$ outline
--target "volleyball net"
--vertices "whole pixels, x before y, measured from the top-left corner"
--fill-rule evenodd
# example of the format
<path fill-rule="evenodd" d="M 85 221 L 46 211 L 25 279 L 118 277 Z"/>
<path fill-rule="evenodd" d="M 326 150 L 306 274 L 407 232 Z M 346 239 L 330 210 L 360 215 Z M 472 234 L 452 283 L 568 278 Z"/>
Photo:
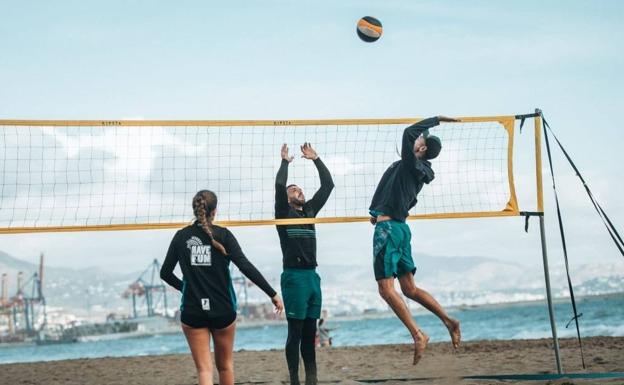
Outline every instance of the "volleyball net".
<path fill-rule="evenodd" d="M 287 143 L 296 159 L 289 166 L 289 182 L 300 186 L 309 199 L 321 184 L 313 162 L 300 157 L 299 145 L 310 142 L 332 174 L 335 189 L 317 218 L 302 220 L 306 222 L 343 222 L 367 220 L 369 206 L 378 181 L 386 169 L 399 158 L 403 130 L 420 118 L 399 119 L 259 121 L 44 121 L 0 120 L 0 233 L 20 232 L 141 229 L 182 227 L 194 219 L 190 201 L 198 190 L 209 189 L 217 193 L 219 200 L 217 222 L 226 225 L 253 225 L 281 223 L 288 220 L 274 220 L 275 176 L 281 162 L 280 151 L 282 143 Z M 429 131 L 442 139 L 443 150 L 432 162 L 436 178 L 420 192 L 418 203 L 411 213 L 411 218 L 446 218 L 519 215 L 512 172 L 515 116 L 461 118 L 458 123 L 443 123 Z"/>

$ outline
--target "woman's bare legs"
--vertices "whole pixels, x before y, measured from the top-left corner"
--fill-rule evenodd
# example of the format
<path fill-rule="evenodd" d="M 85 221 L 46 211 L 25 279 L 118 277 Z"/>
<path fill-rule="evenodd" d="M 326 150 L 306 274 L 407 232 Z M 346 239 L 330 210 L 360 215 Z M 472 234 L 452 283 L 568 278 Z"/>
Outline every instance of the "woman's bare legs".
<path fill-rule="evenodd" d="M 210 330 L 206 328 L 193 328 L 186 325 L 182 324 L 183 331 L 189 345 L 196 368 L 197 369 L 199 385 L 213 385 L 213 371 L 210 347 Z"/>

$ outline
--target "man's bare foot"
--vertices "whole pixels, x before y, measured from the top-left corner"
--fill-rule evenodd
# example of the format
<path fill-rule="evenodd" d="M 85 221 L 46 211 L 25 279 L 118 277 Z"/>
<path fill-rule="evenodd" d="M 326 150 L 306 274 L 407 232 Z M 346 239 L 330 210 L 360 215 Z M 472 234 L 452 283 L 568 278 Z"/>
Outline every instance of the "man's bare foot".
<path fill-rule="evenodd" d="M 414 344 L 414 350 L 413 365 L 416 365 L 421 359 L 425 350 L 429 340 L 429 336 L 428 336 L 424 333 L 421 331 L 419 331 L 419 335 L 417 339 L 415 339 Z"/>
<path fill-rule="evenodd" d="M 446 325 L 450 335 L 453 346 L 457 350 L 461 341 L 461 336 L 460 323 L 459 321 L 454 319 L 450 319 L 447 325 Z"/>

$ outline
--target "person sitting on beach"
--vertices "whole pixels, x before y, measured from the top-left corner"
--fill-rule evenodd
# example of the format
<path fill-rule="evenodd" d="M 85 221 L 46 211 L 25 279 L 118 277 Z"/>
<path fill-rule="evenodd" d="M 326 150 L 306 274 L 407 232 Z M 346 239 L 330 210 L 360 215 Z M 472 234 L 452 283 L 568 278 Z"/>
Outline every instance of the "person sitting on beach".
<path fill-rule="evenodd" d="M 441 122 L 457 122 L 456 118 L 434 117 L 413 124 L 404 130 L 402 140 L 401 159 L 393 163 L 384 173 L 377 187 L 370 206 L 371 222 L 375 227 L 373 243 L 374 271 L 380 295 L 388 304 L 410 332 L 414 341 L 414 350 L 413 365 L 417 364 L 421 358 L 428 342 L 429 338 L 417 325 L 401 297 L 394 287 L 394 279 L 398 277 L 401 289 L 404 295 L 420 304 L 440 318 L 449 331 L 453 346 L 457 348 L 461 339 L 460 324 L 457 320 L 450 318 L 438 302 L 426 291 L 416 286 L 414 280 L 415 267 L 411 252 L 411 231 L 405 221 L 409 214 L 409 210 L 416 205 L 418 194 L 425 183 L 429 184 L 435 177 L 429 161 L 437 156 L 442 148 L 440 138 L 429 134 L 429 128 L 436 126 Z"/>
<path fill-rule="evenodd" d="M 319 321 L 318 325 L 319 345 L 317 346 L 323 347 L 327 347 L 332 346 L 332 338 L 330 335 L 331 331 L 337 329 L 335 328 L 329 328 L 325 326 L 325 322 L 323 318 L 322 317 Z"/>
<path fill-rule="evenodd" d="M 174 235 L 161 269 L 160 275 L 163 280 L 182 293 L 181 306 L 181 324 L 195 363 L 200 385 L 213 385 L 213 371 L 210 344 L 211 335 L 214 343 L 215 361 L 219 376 L 219 385 L 234 385 L 233 354 L 233 345 L 235 333 L 236 307 L 236 300 L 229 271 L 230 260 L 236 265 L 241 272 L 269 296 L 278 314 L 284 310 L 281 298 L 243 253 L 234 235 L 226 228 L 217 226 L 212 223 L 216 214 L 217 196 L 210 190 L 200 190 L 193 199 L 192 205 L 196 221 L 191 225 L 183 228 Z M 183 277 L 182 281 L 172 272 L 179 262 Z"/>

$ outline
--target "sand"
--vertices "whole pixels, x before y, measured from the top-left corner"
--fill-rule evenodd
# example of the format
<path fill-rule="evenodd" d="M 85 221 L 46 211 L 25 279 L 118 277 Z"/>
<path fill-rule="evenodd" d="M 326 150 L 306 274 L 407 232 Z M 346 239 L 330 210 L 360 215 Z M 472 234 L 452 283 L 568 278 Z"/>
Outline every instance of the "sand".
<path fill-rule="evenodd" d="M 548 384 L 556 385 L 583 384 L 624 384 L 624 379 L 594 380 L 514 381 L 468 380 L 459 377 L 473 375 L 540 373 L 555 373 L 554 355 L 550 340 L 480 341 L 463 343 L 458 353 L 453 353 L 449 343 L 430 344 L 422 361 L 416 366 L 411 366 L 412 354 L 410 345 L 385 345 L 339 348 L 323 348 L 317 350 L 320 383 L 362 384 L 356 380 L 412 378 L 410 381 L 395 380 L 380 382 L 387 385 L 410 384 Z M 113 385 L 117 384 L 190 385 L 197 383 L 194 367 L 190 355 L 155 356 L 69 360 L 63 361 L 0 365 L 0 384 L 70 384 Z M 287 371 L 283 350 L 266 351 L 241 351 L 235 353 L 236 383 L 253 383 L 278 384 L 287 380 Z M 588 372 L 624 372 L 624 337 L 593 337 L 583 339 Z M 577 341 L 561 340 L 562 359 L 565 372 L 582 372 Z"/>

